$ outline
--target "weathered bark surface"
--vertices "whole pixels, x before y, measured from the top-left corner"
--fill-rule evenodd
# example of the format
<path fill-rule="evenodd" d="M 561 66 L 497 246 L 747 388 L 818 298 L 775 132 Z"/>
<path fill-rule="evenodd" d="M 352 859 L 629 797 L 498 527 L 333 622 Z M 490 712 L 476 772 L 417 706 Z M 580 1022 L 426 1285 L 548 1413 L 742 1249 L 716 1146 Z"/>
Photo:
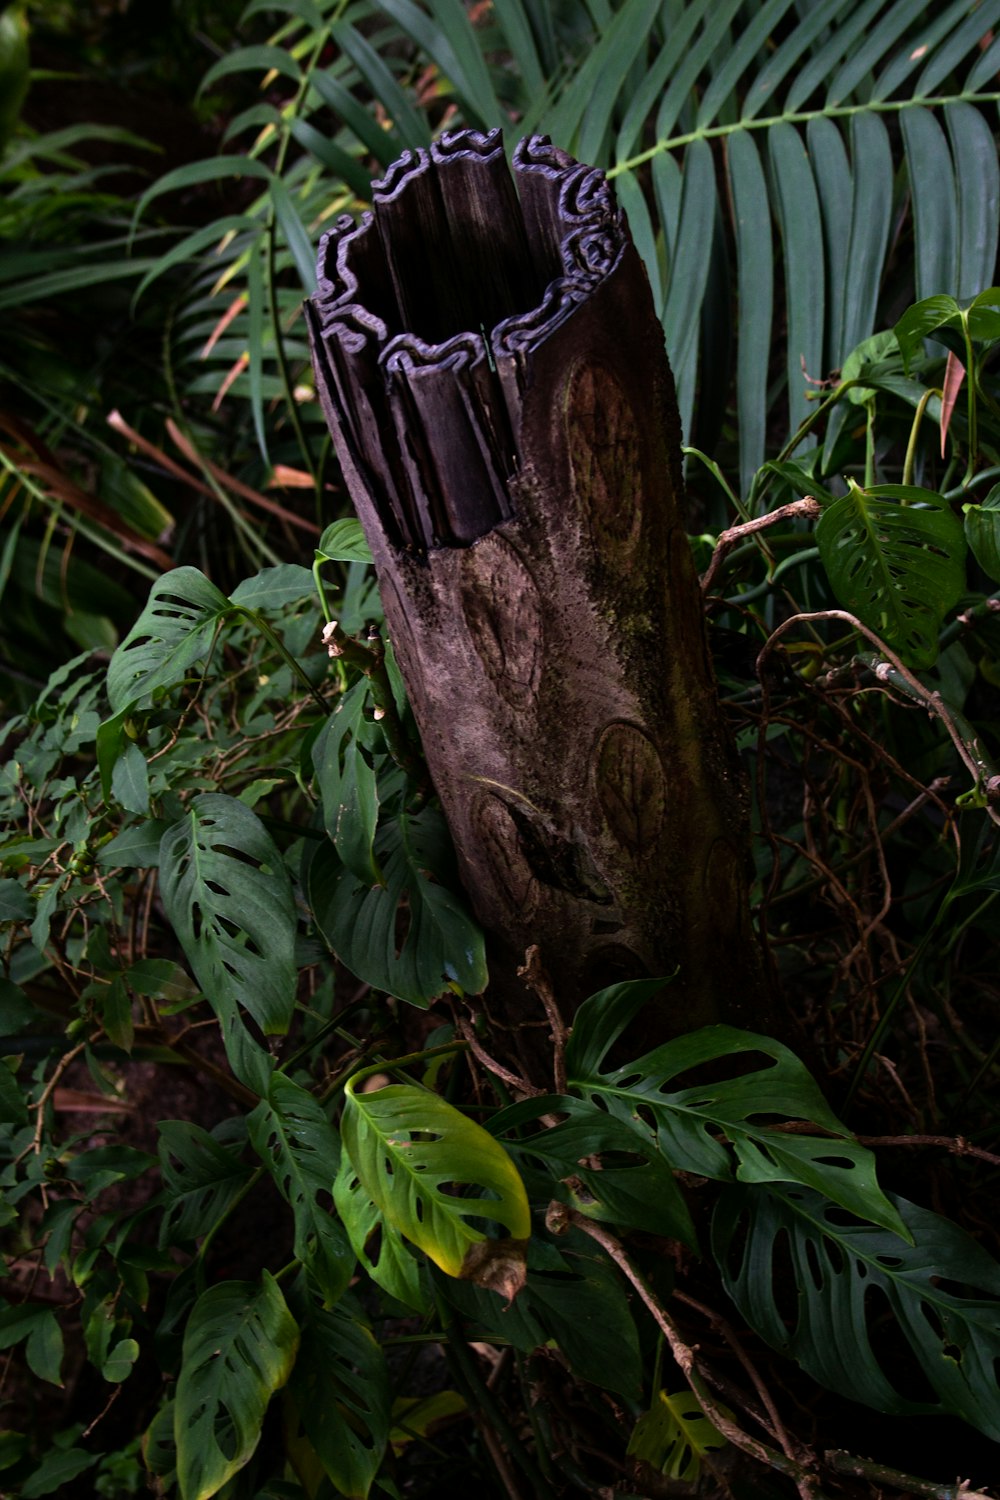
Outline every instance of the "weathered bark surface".
<path fill-rule="evenodd" d="M 359 227 L 342 220 L 320 249 L 321 288 L 310 310 L 319 386 L 341 464 L 376 560 L 387 620 L 472 905 L 493 940 L 494 986 L 519 1011 L 514 970 L 534 942 L 566 1012 L 593 990 L 620 978 L 680 972 L 664 996 L 669 1032 L 724 1018 L 760 1025 L 761 970 L 747 910 L 745 800 L 716 696 L 695 572 L 680 513 L 680 433 L 672 379 L 643 267 L 607 181 L 538 138 L 522 142 L 514 155 L 517 197 L 498 136 L 463 132 L 394 164 Z"/>

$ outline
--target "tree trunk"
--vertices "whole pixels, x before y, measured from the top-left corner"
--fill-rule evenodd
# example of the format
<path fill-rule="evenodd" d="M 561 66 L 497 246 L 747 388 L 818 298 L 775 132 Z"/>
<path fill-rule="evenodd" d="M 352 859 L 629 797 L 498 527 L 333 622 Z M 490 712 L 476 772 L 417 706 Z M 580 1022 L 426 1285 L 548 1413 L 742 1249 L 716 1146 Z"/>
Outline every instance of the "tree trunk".
<path fill-rule="evenodd" d="M 746 800 L 716 695 L 696 576 L 681 516 L 680 429 L 673 384 L 644 269 L 606 180 L 538 137 L 522 141 L 514 153 L 515 191 L 498 133 L 460 132 L 393 164 L 359 226 L 342 219 L 320 248 L 320 289 L 309 310 L 319 388 L 341 465 L 376 561 L 386 617 L 471 903 L 492 940 L 490 1012 L 518 1022 L 530 1011 L 515 969 L 535 943 L 565 1015 L 592 991 L 621 978 L 678 973 L 663 999 L 661 1035 L 722 1019 L 761 1026 L 766 990 L 748 909 Z"/>

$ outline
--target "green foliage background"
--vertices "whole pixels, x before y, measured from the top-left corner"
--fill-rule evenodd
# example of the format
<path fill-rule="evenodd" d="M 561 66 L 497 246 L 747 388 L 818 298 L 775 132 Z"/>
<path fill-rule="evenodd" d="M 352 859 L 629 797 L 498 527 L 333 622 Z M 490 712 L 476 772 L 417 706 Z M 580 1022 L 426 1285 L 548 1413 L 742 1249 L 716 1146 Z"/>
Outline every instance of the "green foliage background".
<path fill-rule="evenodd" d="M 652 1493 L 677 1481 L 750 1496 L 951 1493 L 955 1476 L 990 1484 L 1000 1432 L 995 1111 L 1000 500 L 997 102 L 1000 0 L 922 7 L 907 0 L 492 0 L 300 0 L 77 7 L 16 1 L 0 9 L 0 515 L 1 679 L 8 702 L 0 837 L 0 1215 L 6 1244 L 4 1491 L 16 1496 L 159 1493 L 191 1500 L 346 1495 Z M 618 986 L 588 1000 L 555 1052 L 551 1094 L 519 1088 L 474 1001 L 488 980 L 483 942 L 456 882 L 445 824 L 429 790 L 359 527 L 352 519 L 315 396 L 301 311 L 323 227 L 370 204 L 372 181 L 405 149 L 458 126 L 541 132 L 612 177 L 644 259 L 678 383 L 696 555 L 704 570 L 718 677 L 755 790 L 756 912 L 789 1003 L 788 1045 L 721 1026 L 646 1051 L 635 1039 L 657 985 Z M 956 1453 L 945 1470 L 923 1443 L 930 1425 Z"/>

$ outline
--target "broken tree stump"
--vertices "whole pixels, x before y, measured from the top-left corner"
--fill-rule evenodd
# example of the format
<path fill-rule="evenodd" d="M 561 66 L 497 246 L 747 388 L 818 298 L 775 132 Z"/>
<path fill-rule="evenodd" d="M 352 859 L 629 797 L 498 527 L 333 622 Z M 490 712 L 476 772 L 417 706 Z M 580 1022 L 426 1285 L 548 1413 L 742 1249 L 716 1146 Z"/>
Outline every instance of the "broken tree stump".
<path fill-rule="evenodd" d="M 520 141 L 509 174 L 500 134 L 462 131 L 400 158 L 375 188 L 372 213 L 340 220 L 320 245 L 320 287 L 309 309 L 318 386 L 343 472 L 375 558 L 386 618 L 473 908 L 491 939 L 491 987 L 515 1018 L 529 1013 L 515 971 L 535 943 L 565 1014 L 595 989 L 619 979 L 679 972 L 664 996 L 663 1035 L 721 1019 L 761 1025 L 762 969 L 747 906 L 745 797 L 716 694 L 696 576 L 681 516 L 680 429 L 673 384 L 646 276 L 608 182 L 540 137 Z"/>

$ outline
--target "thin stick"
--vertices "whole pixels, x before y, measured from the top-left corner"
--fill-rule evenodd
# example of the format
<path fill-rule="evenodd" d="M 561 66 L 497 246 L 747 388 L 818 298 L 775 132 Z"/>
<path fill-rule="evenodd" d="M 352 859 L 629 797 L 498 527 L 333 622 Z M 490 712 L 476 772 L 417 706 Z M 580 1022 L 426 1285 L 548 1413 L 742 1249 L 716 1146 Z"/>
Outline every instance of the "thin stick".
<path fill-rule="evenodd" d="M 709 1420 L 728 1441 L 759 1462 L 789 1477 L 795 1482 L 801 1500 L 825 1500 L 813 1476 L 802 1464 L 744 1432 L 715 1402 L 696 1364 L 694 1350 L 683 1342 L 675 1324 L 631 1263 L 621 1244 L 605 1229 L 562 1203 L 552 1202 L 547 1213 L 546 1225 L 553 1234 L 565 1233 L 571 1226 L 579 1228 L 600 1244 L 630 1282 L 645 1304 L 668 1341 L 674 1358 Z M 706 1461 L 717 1481 L 725 1486 L 725 1479 Z"/>

